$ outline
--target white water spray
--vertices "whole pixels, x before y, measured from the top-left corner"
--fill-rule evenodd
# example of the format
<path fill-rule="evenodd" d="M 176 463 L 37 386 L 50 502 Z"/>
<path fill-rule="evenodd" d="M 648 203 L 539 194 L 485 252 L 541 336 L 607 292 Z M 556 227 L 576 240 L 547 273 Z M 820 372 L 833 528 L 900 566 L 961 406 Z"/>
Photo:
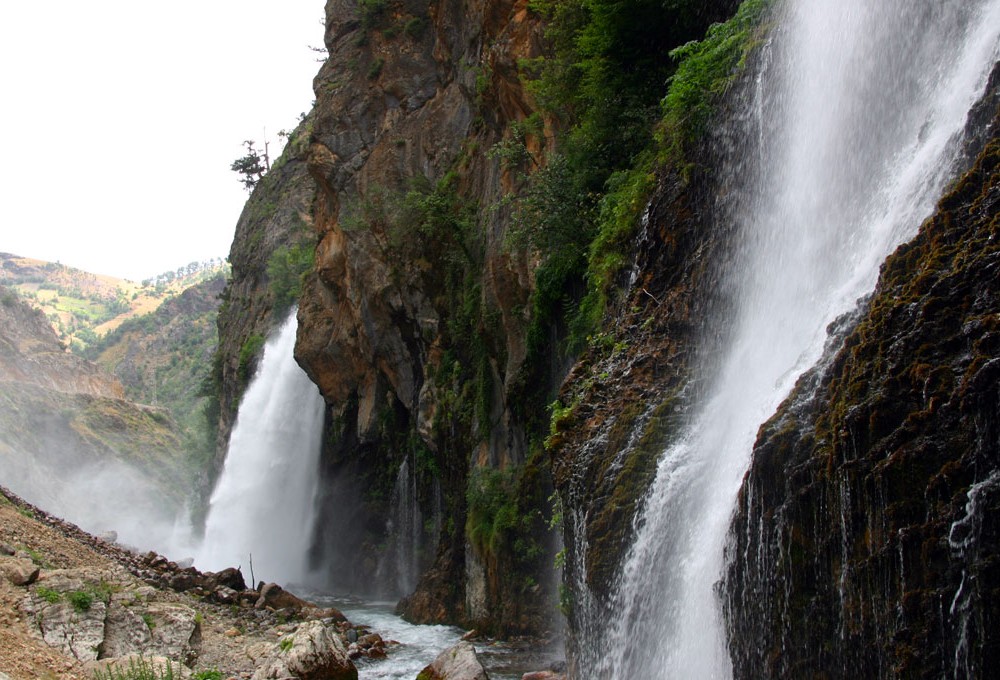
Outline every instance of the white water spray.
<path fill-rule="evenodd" d="M 297 325 L 294 311 L 274 338 L 266 344 L 258 372 L 244 396 L 230 440 L 224 468 L 211 499 L 203 544 L 196 561 L 198 568 L 215 570 L 242 565 L 247 578 L 251 556 L 256 579 L 284 583 L 302 581 L 307 574 L 307 554 L 312 534 L 324 411 L 324 403 L 316 387 L 296 363 L 293 356 Z"/>
<path fill-rule="evenodd" d="M 753 182 L 749 203 L 740 209 L 739 238 L 727 277 L 735 294 L 735 317 L 718 320 L 732 330 L 722 353 L 703 372 L 714 380 L 689 427 L 662 456 L 613 600 L 617 619 L 595 639 L 582 640 L 583 671 L 600 678 L 726 678 L 732 675 L 715 587 L 721 575 L 724 543 L 736 497 L 760 424 L 774 412 L 800 374 L 820 359 L 827 325 L 875 285 L 879 265 L 896 244 L 912 236 L 934 205 L 952 171 L 966 114 L 982 91 L 989 71 L 1000 55 L 1000 0 L 882 0 L 800 0 L 787 3 L 766 59 L 755 103 L 764 137 L 748 140 L 744 153 L 761 153 L 761 174 Z"/>

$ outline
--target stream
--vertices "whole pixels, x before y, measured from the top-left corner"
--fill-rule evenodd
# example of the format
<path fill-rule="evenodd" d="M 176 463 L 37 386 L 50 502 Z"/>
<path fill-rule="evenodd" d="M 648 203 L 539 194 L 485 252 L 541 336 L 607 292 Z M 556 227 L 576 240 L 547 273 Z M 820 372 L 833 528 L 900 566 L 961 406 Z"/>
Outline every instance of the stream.
<path fill-rule="evenodd" d="M 366 626 L 389 642 L 393 641 L 400 644 L 387 644 L 388 658 L 380 660 L 361 659 L 355 660 L 360 680 L 391 679 L 414 680 L 420 671 L 434 660 L 440 652 L 458 643 L 465 631 L 457 627 L 442 625 L 418 625 L 408 623 L 394 613 L 395 601 L 373 601 L 309 593 L 307 597 L 321 607 L 336 607 L 356 626 Z M 552 662 L 561 658 L 558 652 L 541 649 L 535 644 L 476 640 L 474 644 L 480 659 L 492 680 L 520 680 L 524 673 L 547 669 Z"/>

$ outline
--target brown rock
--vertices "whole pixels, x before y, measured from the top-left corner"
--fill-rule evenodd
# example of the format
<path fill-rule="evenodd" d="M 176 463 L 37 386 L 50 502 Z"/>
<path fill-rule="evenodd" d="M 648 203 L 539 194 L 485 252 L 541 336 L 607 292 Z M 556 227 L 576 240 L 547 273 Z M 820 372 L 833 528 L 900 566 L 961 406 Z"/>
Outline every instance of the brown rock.
<path fill-rule="evenodd" d="M 0 557 L 0 573 L 15 586 L 23 586 L 30 585 L 38 578 L 40 571 L 39 567 L 29 560 L 13 557 Z"/>
<path fill-rule="evenodd" d="M 266 585 L 261 589 L 260 596 L 254 607 L 258 609 L 268 608 L 274 610 L 285 609 L 289 609 L 299 612 L 305 609 L 315 607 L 311 603 L 307 602 L 287 591 L 277 584 L 271 583 Z"/>

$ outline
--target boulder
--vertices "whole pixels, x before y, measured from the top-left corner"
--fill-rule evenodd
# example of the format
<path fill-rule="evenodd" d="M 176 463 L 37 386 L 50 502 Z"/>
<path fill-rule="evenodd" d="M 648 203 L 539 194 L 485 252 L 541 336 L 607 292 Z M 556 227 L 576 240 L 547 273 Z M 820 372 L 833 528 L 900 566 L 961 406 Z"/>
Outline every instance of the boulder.
<path fill-rule="evenodd" d="M 260 591 L 260 595 L 255 606 L 258 609 L 268 608 L 273 610 L 286 609 L 290 609 L 298 612 L 307 608 L 311 608 L 315 606 L 308 602 L 283 589 L 282 587 L 275 583 L 270 583 L 263 586 Z"/>
<path fill-rule="evenodd" d="M 417 680 L 489 680 L 488 674 L 478 659 L 474 646 L 469 642 L 463 641 L 441 652 L 435 660 L 418 674 Z"/>
<path fill-rule="evenodd" d="M 196 656 L 197 648 L 201 640 L 200 620 L 195 610 L 185 605 L 168 603 L 150 603 L 145 612 L 151 623 L 151 640 L 148 650 L 170 658 L 190 662 Z"/>
<path fill-rule="evenodd" d="M 105 621 L 105 630 L 104 641 L 99 653 L 99 658 L 119 658 L 143 652 L 149 648 L 152 638 L 149 626 L 139 613 L 119 602 L 113 602 L 109 605 Z"/>
<path fill-rule="evenodd" d="M 39 567 L 29 560 L 13 557 L 0 557 L 0 574 L 16 586 L 26 586 L 35 582 L 39 575 L 40 571 Z"/>
<path fill-rule="evenodd" d="M 302 624 L 291 636 L 283 639 L 255 672 L 252 676 L 253 680 L 274 680 L 291 678 L 297 680 L 357 680 L 358 674 L 338 636 L 334 634 L 320 621 L 311 621 Z"/>
<path fill-rule="evenodd" d="M 36 629 L 46 643 L 83 662 L 96 660 L 104 638 L 106 606 L 101 600 L 92 601 L 88 607 L 81 608 L 62 598 L 57 601 L 51 601 L 35 593 L 27 597 L 22 605 L 22 609 L 33 618 L 37 625 Z"/>

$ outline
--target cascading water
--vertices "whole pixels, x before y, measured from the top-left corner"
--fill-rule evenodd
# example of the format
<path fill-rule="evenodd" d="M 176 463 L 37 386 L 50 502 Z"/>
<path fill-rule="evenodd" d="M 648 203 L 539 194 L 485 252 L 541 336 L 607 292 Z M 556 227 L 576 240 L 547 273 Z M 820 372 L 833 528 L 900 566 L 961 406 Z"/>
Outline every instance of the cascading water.
<path fill-rule="evenodd" d="M 416 585 L 419 571 L 419 552 L 421 545 L 423 526 L 422 514 L 418 503 L 415 473 L 411 468 L 408 457 L 400 465 L 390 501 L 390 513 L 386 529 L 388 546 L 379 563 L 377 574 L 377 579 L 380 588 L 385 594 L 398 597 L 411 594 Z"/>
<path fill-rule="evenodd" d="M 215 570 L 237 566 L 249 567 L 252 558 L 254 576 L 259 579 L 286 583 L 304 580 L 307 575 L 307 555 L 312 534 L 324 411 L 324 402 L 316 387 L 296 363 L 293 356 L 297 327 L 294 311 L 274 338 L 266 344 L 258 372 L 244 396 L 230 440 L 224 468 L 211 499 L 203 544 L 196 561 L 198 568 Z"/>
<path fill-rule="evenodd" d="M 743 179 L 747 200 L 735 210 L 738 235 L 726 276 L 734 298 L 734 315 L 714 322 L 726 330 L 725 348 L 699 369 L 711 382 L 688 425 L 663 455 L 637 524 L 636 538 L 623 567 L 611 602 L 618 618 L 600 631 L 582 631 L 580 667 L 591 676 L 605 678 L 720 678 L 732 675 L 714 586 L 721 575 L 724 543 L 736 496 L 760 424 L 775 410 L 801 373 L 821 358 L 827 325 L 874 287 L 879 265 L 893 247 L 914 233 L 952 175 L 966 115 L 982 91 L 990 69 L 1000 55 L 1000 0 L 882 0 L 794 0 L 774 8 L 777 26 L 759 61 L 758 88 L 748 88 L 748 106 L 758 112 L 757 128 L 737 153 L 759 154 L 758 177 Z"/>

